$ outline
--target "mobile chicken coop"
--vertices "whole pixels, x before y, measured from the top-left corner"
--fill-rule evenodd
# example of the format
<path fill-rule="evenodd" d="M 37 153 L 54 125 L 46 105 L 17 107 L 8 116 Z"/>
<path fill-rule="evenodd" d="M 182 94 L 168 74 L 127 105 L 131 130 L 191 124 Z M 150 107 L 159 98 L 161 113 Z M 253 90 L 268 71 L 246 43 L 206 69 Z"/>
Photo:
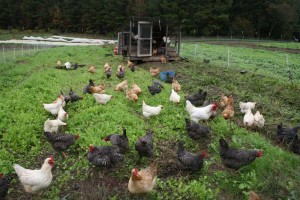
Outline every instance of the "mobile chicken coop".
<path fill-rule="evenodd" d="M 167 21 L 169 20 L 154 19 L 143 17 L 130 17 L 121 27 L 118 32 L 118 54 L 122 55 L 132 61 L 159 61 L 162 55 L 169 61 L 179 60 L 180 47 L 181 37 L 181 24 L 174 22 Z"/>

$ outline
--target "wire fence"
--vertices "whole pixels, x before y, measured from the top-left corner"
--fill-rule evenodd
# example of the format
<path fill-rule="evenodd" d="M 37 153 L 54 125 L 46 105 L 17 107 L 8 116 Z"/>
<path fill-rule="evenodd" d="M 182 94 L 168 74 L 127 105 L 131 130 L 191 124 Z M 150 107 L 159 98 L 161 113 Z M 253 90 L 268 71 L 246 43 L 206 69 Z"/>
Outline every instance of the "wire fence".
<path fill-rule="evenodd" d="M 2 59 L 0 59 L 0 63 L 6 63 L 12 61 L 14 61 L 23 57 L 31 56 L 36 54 L 39 52 L 47 50 L 50 48 L 52 48 L 56 46 L 48 45 L 34 44 L 30 45 L 24 44 L 0 44 L 0 50 Z"/>

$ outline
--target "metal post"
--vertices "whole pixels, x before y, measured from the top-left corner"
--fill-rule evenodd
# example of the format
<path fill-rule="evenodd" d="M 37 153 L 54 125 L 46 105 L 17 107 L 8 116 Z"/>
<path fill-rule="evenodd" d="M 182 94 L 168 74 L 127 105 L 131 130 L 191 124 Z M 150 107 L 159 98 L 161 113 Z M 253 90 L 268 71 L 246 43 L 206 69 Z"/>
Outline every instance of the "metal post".
<path fill-rule="evenodd" d="M 23 51 L 23 44 L 22 46 L 22 58 L 24 54 Z"/>

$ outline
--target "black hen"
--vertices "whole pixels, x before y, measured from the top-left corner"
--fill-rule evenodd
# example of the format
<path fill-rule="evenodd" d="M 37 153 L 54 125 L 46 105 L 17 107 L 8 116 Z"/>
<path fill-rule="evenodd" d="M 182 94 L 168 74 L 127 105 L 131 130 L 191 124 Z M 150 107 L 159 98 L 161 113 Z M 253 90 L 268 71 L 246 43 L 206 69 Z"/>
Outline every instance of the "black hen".
<path fill-rule="evenodd" d="M 110 146 L 96 146 L 90 145 L 89 147 L 89 151 L 87 155 L 89 162 L 96 166 L 103 167 L 107 168 L 112 167 L 116 164 L 123 161 L 124 157 L 123 155 L 118 152 L 119 151 L 116 147 Z"/>
<path fill-rule="evenodd" d="M 123 133 L 122 135 L 116 134 L 111 134 L 105 137 L 104 140 L 106 141 L 110 141 L 112 145 L 113 146 L 118 148 L 119 152 L 123 154 L 124 153 L 128 151 L 129 150 L 128 139 L 127 135 L 126 134 L 126 129 L 123 129 Z"/>
<path fill-rule="evenodd" d="M 151 86 L 148 86 L 148 90 L 149 92 L 152 96 L 161 92 L 161 90 L 163 87 L 163 86 L 159 81 L 155 80 L 154 81 L 153 79 L 152 84 Z"/>
<path fill-rule="evenodd" d="M 238 169 L 242 167 L 250 164 L 258 157 L 259 157 L 263 156 L 263 152 L 260 150 L 246 150 L 240 149 L 230 148 L 227 143 L 222 137 L 220 140 L 219 138 L 220 147 L 219 152 L 223 163 L 226 167 L 234 169 Z"/>
<path fill-rule="evenodd" d="M 204 125 L 202 125 L 192 122 L 187 118 L 185 118 L 186 124 L 186 129 L 188 133 L 189 136 L 193 139 L 198 139 L 203 137 L 207 137 L 210 133 L 211 129 L 208 127 Z"/>
<path fill-rule="evenodd" d="M 205 101 L 207 96 L 207 92 L 205 91 L 203 92 L 200 88 L 198 92 L 199 93 L 192 95 L 187 95 L 185 98 L 185 99 L 190 101 L 194 106 L 198 107 L 203 105 L 204 101 Z"/>
<path fill-rule="evenodd" d="M 296 140 L 296 138 L 292 143 L 291 148 L 292 152 L 297 153 L 295 154 L 300 154 L 300 140 Z"/>
<path fill-rule="evenodd" d="M 70 95 L 68 95 L 64 94 L 61 90 L 61 95 L 65 96 L 64 97 L 65 102 L 68 103 L 70 100 L 71 102 L 71 98 Z"/>
<path fill-rule="evenodd" d="M 10 176 L 5 176 L 4 178 L 2 173 L 0 173 L 0 199 L 5 199 L 6 196 L 9 189 L 10 183 L 12 179 L 12 177 Z"/>
<path fill-rule="evenodd" d="M 204 150 L 201 154 L 197 154 L 190 152 L 186 151 L 184 147 L 184 143 L 183 142 L 179 142 L 178 145 L 178 154 L 177 152 L 178 158 L 178 164 L 180 169 L 183 170 L 195 171 L 200 170 L 203 166 L 203 158 L 207 157 L 206 156 L 206 152 Z"/>
<path fill-rule="evenodd" d="M 83 97 L 81 97 L 76 93 L 71 89 L 73 88 L 70 88 L 69 95 L 72 102 L 77 101 L 83 99 Z"/>
<path fill-rule="evenodd" d="M 166 78 L 165 82 L 168 83 L 172 83 L 173 81 L 174 76 L 171 76 L 169 72 L 166 73 Z"/>
<path fill-rule="evenodd" d="M 83 92 L 83 93 L 87 93 L 91 94 L 90 88 L 91 86 L 95 86 L 95 85 L 92 79 L 91 80 L 90 78 L 89 83 L 88 85 L 84 87 Z"/>
<path fill-rule="evenodd" d="M 283 128 L 281 123 L 279 126 L 278 124 L 277 131 L 277 137 L 281 142 L 285 142 L 289 143 L 295 141 L 293 140 L 298 140 L 298 136 L 297 133 L 300 127 L 300 126 L 297 126 L 293 128 Z"/>
<path fill-rule="evenodd" d="M 125 71 L 121 68 L 123 67 L 119 68 L 119 70 L 116 75 L 119 79 L 120 79 L 124 78 L 125 74 Z"/>
<path fill-rule="evenodd" d="M 55 134 L 48 132 L 44 132 L 45 135 L 51 144 L 53 148 L 54 149 L 60 151 L 64 151 L 69 147 L 70 146 L 74 144 L 79 137 L 79 135 L 65 134 Z M 64 152 L 63 153 L 63 155 L 66 157 Z"/>
<path fill-rule="evenodd" d="M 144 157 L 142 156 L 149 157 L 153 157 L 153 135 L 151 131 L 149 130 L 148 130 L 145 136 L 139 138 L 137 142 L 135 144 L 135 149 L 138 153 L 140 158 Z"/>
<path fill-rule="evenodd" d="M 109 68 L 105 71 L 107 79 L 109 79 L 111 76 L 111 69 Z"/>

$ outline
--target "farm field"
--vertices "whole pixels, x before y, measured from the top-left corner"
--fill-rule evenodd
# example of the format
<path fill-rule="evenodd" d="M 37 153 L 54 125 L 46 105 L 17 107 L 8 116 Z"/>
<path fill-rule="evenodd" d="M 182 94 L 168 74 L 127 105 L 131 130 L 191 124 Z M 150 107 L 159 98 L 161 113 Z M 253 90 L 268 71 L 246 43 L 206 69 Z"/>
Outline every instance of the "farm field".
<path fill-rule="evenodd" d="M 249 191 L 254 191 L 263 199 L 300 199 L 300 157 L 290 151 L 289 146 L 279 143 L 276 138 L 277 125 L 281 123 L 286 127 L 293 127 L 300 124 L 300 106 L 298 99 L 300 85 L 299 55 L 286 52 L 231 46 L 198 43 L 195 51 L 195 44 L 184 43 L 182 50 L 184 60 L 163 65 L 159 63 L 141 63 L 135 72 L 127 71 L 125 77 L 130 84 L 137 83 L 143 90 L 137 103 L 129 102 L 122 92 L 114 91 L 115 86 L 121 81 L 114 74 L 119 63 L 127 64 L 120 56 L 104 56 L 111 53 L 114 46 L 62 47 L 53 48 L 11 61 L 1 65 L 0 90 L 0 122 L 0 171 L 5 174 L 14 172 L 12 165 L 17 163 L 27 168 L 39 168 L 47 156 L 54 155 L 55 165 L 52 171 L 54 177 L 51 186 L 42 193 L 42 199 L 107 199 L 138 199 L 142 197 L 129 194 L 127 186 L 132 168 L 144 168 L 151 163 L 151 159 L 143 158 L 140 162 L 134 147 L 135 141 L 150 128 L 154 133 L 155 157 L 159 162 L 157 187 L 145 199 L 248 199 Z M 217 109 L 219 115 L 208 123 L 212 130 L 211 135 L 206 139 L 195 141 L 188 137 L 185 128 L 185 117 L 189 116 L 185 109 L 184 95 L 197 92 L 200 87 L 208 92 L 208 98 L 219 102 L 221 93 L 235 96 L 235 118 L 231 121 L 225 121 L 221 115 L 222 108 Z M 83 100 L 69 103 L 65 108 L 69 115 L 68 125 L 65 131 L 74 134 L 78 133 L 80 138 L 67 152 L 67 159 L 61 153 L 53 150 L 43 133 L 44 121 L 54 118 L 43 109 L 42 103 L 49 103 L 55 100 L 60 91 L 67 93 L 70 87 L 79 94 L 83 96 Z M 86 158 L 89 144 L 100 145 L 108 145 L 103 139 L 106 135 L 117 132 L 121 133 L 123 128 L 127 129 L 130 149 L 123 162 L 111 169 L 100 169 L 91 165 Z M 231 146 L 248 149 L 263 149 L 264 156 L 236 172 L 223 166 L 219 154 L 219 140 L 223 136 Z M 161 67 L 165 70 L 171 69 L 176 71 L 177 77 L 182 86 L 180 105 L 172 104 L 169 100 L 171 85 L 164 82 L 164 88 L 160 94 L 151 97 L 147 89 L 153 78 L 148 71 L 150 66 Z M 208 154 L 201 171 L 193 173 L 178 171 L 175 166 L 178 141 L 185 141 L 185 146 L 189 151 L 196 152 L 206 150 Z M 262 129 L 254 129 L 248 130 L 242 127 L 243 116 L 238 107 L 238 101 L 257 101 L 257 109 L 265 116 L 266 124 Z M 97 104 L 93 96 L 89 94 L 82 95 L 82 90 L 87 84 L 90 78 L 98 84 L 105 83 L 107 94 L 113 94 L 114 98 L 106 105 Z M 29 199 L 34 197 L 24 192 L 18 178 L 14 177 L 7 199 Z M 164 105 L 161 115 L 146 120 L 142 114 L 142 100 L 151 105 Z M 55 63 L 59 60 L 87 65 L 85 67 L 69 71 L 55 69 Z M 106 79 L 103 69 L 104 62 L 109 62 L 113 68 L 112 79 Z M 90 74 L 87 70 L 90 65 L 96 65 L 96 74 Z M 209 63 L 204 63 L 202 59 L 209 59 Z M 246 74 L 241 74 L 240 70 L 247 70 Z"/>

